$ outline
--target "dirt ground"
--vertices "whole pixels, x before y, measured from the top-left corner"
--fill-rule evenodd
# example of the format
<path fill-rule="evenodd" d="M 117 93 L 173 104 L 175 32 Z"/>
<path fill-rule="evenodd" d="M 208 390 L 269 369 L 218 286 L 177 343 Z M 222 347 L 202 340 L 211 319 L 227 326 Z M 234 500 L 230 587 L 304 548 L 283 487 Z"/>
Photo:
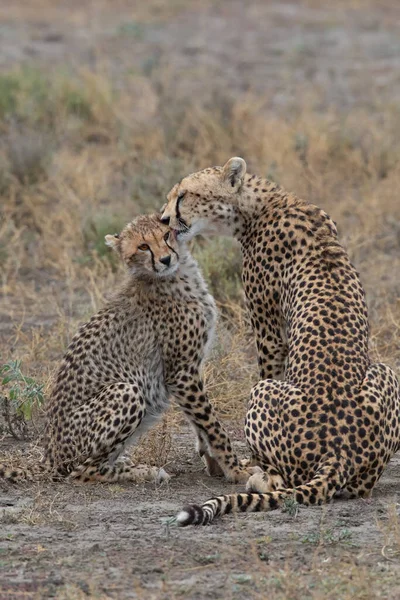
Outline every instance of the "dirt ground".
<path fill-rule="evenodd" d="M 83 598 L 89 596 L 97 598 L 294 598 L 342 598 L 398 598 L 400 594 L 400 565 L 398 561 L 399 522 L 397 518 L 400 475 L 400 458 L 393 460 L 371 500 L 337 500 L 329 506 L 314 508 L 300 507 L 297 515 L 280 512 L 227 517 L 207 527 L 181 529 L 167 525 L 166 520 L 183 504 L 241 488 L 205 476 L 199 461 L 193 457 L 191 436 L 182 432 L 176 441 L 181 457 L 169 467 L 176 475 L 169 483 L 158 487 L 152 485 L 132 486 L 115 485 L 71 486 L 64 484 L 44 484 L 26 485 L 21 489 L 10 487 L 1 493 L 2 527 L 0 537 L 0 598 Z"/>
<path fill-rule="evenodd" d="M 373 325 L 372 353 L 400 371 L 399 310 L 400 225 L 397 201 L 387 183 L 365 183 L 359 173 L 388 170 L 397 141 L 375 162 L 360 166 L 373 128 L 389 130 L 385 118 L 400 100 L 400 8 L 396 1 L 267 1 L 204 0 L 136 3 L 86 0 L 54 3 L 39 1 L 0 3 L 0 72 L 27 65 L 50 73 L 106 71 L 116 88 L 130 94 L 130 75 L 135 75 L 134 106 L 119 104 L 123 126 L 160 126 L 192 98 L 202 99 L 198 114 L 208 132 L 192 146 L 181 140 L 173 148 L 179 159 L 173 168 L 168 165 L 151 191 L 156 196 L 197 162 L 193 155 L 218 157 L 241 145 L 227 140 L 201 110 L 220 111 L 238 96 L 249 99 L 237 116 L 246 124 L 247 113 L 254 104 L 282 127 L 306 106 L 322 117 L 333 111 L 337 119 L 362 112 L 363 134 L 355 141 L 345 139 L 345 152 L 358 159 L 342 175 L 341 150 L 335 148 L 336 176 L 318 181 L 318 155 L 310 156 L 300 178 L 298 165 L 291 170 L 289 146 L 276 147 L 277 159 L 265 165 L 273 173 L 286 171 L 285 183 L 332 213 L 366 286 Z M 18 486 L 0 483 L 0 600 L 55 598 L 62 600 L 99 599 L 247 598 L 300 599 L 400 598 L 400 456 L 392 461 L 370 500 L 338 500 L 322 508 L 299 508 L 297 514 L 279 511 L 267 514 L 229 516 L 206 528 L 178 529 L 167 522 L 184 504 L 242 488 L 206 476 L 194 451 L 192 437 L 184 426 L 174 427 L 166 469 L 175 476 L 163 486 L 94 485 L 89 487 L 40 482 Z M 72 284 L 62 276 L 58 257 L 50 264 L 42 244 L 33 207 L 29 203 L 17 226 L 30 235 L 22 246 L 36 262 L 7 266 L 0 303 L 0 352 L 2 362 L 22 355 L 36 376 L 50 375 L 75 325 L 92 310 L 115 275 L 101 267 L 85 287 L 81 270 Z M 254 371 L 254 348 L 246 353 L 250 374 L 244 378 L 235 417 L 228 410 L 226 418 L 240 454 L 247 455 L 240 426 L 245 414 L 245 400 Z M 10 452 L 30 455 L 29 444 L 4 435 L 0 442 L 0 459 Z M 127 185 L 109 177 L 111 182 L 93 210 L 106 209 Z M 71 167 L 66 180 L 102 164 L 89 161 L 82 168 L 65 154 L 60 156 Z M 107 123 L 85 132 L 87 145 L 108 139 Z M 250 163 L 261 164 L 264 156 L 255 143 L 253 160 L 249 143 L 242 142 Z M 53 197 L 72 188 L 35 188 L 35 203 L 43 192 Z M 98 193 L 91 180 L 75 194 L 85 198 Z M 353 208 L 368 195 L 368 215 Z M 352 204 L 341 203 L 341 193 L 352 187 Z M 175 131 L 166 132 L 165 154 L 170 151 Z M 151 148 L 135 149 L 151 163 Z M 302 160 L 303 138 L 297 137 L 296 151 Z M 326 130 L 320 132 L 319 143 L 324 155 Z M 60 160 L 50 176 L 63 174 Z M 67 210 L 81 219 L 77 203 Z M 122 163 L 116 162 L 104 170 L 117 171 Z M 16 205 L 24 201 L 18 187 Z M 14 249 L 21 238 L 15 233 Z M 74 153 L 82 150 L 74 141 Z"/>

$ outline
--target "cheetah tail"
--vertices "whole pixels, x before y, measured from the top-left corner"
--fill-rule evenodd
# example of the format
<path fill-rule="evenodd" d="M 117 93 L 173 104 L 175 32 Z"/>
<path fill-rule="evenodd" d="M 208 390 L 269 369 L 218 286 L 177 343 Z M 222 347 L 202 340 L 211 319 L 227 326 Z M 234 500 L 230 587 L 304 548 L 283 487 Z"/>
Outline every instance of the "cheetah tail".
<path fill-rule="evenodd" d="M 207 501 L 202 505 L 191 505 L 184 507 L 177 516 L 176 520 L 178 525 L 184 527 L 190 525 L 206 525 L 212 522 L 215 517 L 222 516 L 234 512 L 247 512 L 268 511 L 276 509 L 283 504 L 285 497 L 289 497 L 289 493 L 284 490 L 281 492 L 271 492 L 263 494 L 255 493 L 243 493 L 221 496 L 213 498 Z M 292 495 L 295 490 L 288 490 Z"/>
<path fill-rule="evenodd" d="M 44 473 L 48 470 L 46 466 L 38 464 L 31 467 L 21 468 L 13 468 L 7 465 L 0 463 L 0 479 L 4 479 L 12 483 L 16 483 L 26 481 L 30 481 L 34 480 Z"/>
<path fill-rule="evenodd" d="M 328 502 L 345 484 L 345 478 L 339 462 L 327 464 L 321 468 L 314 478 L 307 483 L 292 489 L 283 489 L 266 493 L 257 493 L 253 492 L 219 496 L 206 501 L 203 505 L 188 505 L 177 516 L 176 521 L 179 526 L 198 525 L 206 525 L 212 522 L 215 517 L 234 512 L 266 512 L 274 510 L 283 505 L 287 499 L 292 498 L 299 504 L 310 505 L 320 504 Z"/>

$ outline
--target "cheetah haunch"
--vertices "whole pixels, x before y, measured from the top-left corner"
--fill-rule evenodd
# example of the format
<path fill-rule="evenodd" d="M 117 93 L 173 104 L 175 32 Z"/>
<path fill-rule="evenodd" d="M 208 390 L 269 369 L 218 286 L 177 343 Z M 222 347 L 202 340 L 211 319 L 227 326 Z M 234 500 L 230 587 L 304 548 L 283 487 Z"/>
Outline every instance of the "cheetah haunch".
<path fill-rule="evenodd" d="M 254 459 L 263 469 L 265 473 L 255 473 L 247 483 L 248 493 L 223 496 L 210 500 L 201 506 L 188 506 L 176 518 L 181 525 L 209 523 L 215 516 L 235 511 L 266 511 L 279 507 L 289 496 L 306 505 L 327 502 L 339 491 L 345 489 L 353 496 L 368 496 L 379 479 L 387 463 L 400 446 L 400 397 L 399 384 L 393 371 L 383 364 L 371 364 L 368 354 L 369 329 L 364 294 L 358 275 L 338 241 L 335 224 L 323 210 L 288 193 L 274 183 L 246 173 L 245 160 L 232 157 L 224 167 L 209 168 L 186 177 L 170 191 L 162 219 L 174 229 L 179 239 L 190 239 L 199 233 L 232 235 L 240 242 L 243 258 L 243 282 L 257 344 L 261 381 L 253 388 L 245 425 L 246 437 Z"/>
<path fill-rule="evenodd" d="M 68 477 L 82 481 L 141 481 L 167 478 L 166 473 L 153 467 L 138 467 L 120 458 L 123 451 L 158 420 L 174 396 L 196 432 L 198 449 L 212 474 L 223 472 L 230 481 L 246 481 L 251 473 L 239 466 L 227 435 L 217 419 L 204 391 L 201 367 L 211 342 L 216 320 L 215 305 L 196 264 L 187 249 L 184 240 L 178 242 L 173 232 L 160 222 L 157 215 L 138 217 L 117 236 L 106 235 L 106 243 L 117 251 L 127 268 L 128 275 L 124 284 L 100 311 L 81 327 L 73 339 L 60 366 L 49 402 L 45 435 L 46 443 L 44 468 L 58 477 Z M 29 470 L 10 470 L 0 466 L 0 476 L 13 480 L 29 477 Z"/>

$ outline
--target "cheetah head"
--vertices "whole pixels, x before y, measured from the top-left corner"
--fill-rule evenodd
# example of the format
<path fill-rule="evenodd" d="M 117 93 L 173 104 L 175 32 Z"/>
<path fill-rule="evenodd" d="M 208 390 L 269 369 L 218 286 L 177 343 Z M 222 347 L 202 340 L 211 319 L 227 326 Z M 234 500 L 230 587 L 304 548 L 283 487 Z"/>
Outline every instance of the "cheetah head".
<path fill-rule="evenodd" d="M 179 262 L 179 248 L 175 233 L 166 225 L 161 223 L 159 214 L 141 215 L 128 224 L 119 234 L 105 236 L 105 242 L 117 252 L 130 272 L 137 277 L 164 277 L 169 276 L 176 272 Z"/>
<path fill-rule="evenodd" d="M 208 235 L 228 233 L 234 216 L 234 207 L 238 205 L 239 198 L 246 170 L 246 163 L 242 158 L 233 157 L 222 167 L 208 168 L 187 176 L 172 188 L 167 197 L 167 204 L 163 207 L 161 220 L 172 228 L 180 239 L 190 239 L 200 233 Z"/>

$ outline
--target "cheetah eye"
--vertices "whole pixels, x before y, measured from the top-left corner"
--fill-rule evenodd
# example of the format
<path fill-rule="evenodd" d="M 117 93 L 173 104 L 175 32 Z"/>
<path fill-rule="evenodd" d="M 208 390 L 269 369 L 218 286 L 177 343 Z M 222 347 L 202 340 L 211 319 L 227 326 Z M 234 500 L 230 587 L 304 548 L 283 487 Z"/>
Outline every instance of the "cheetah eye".
<path fill-rule="evenodd" d="M 142 245 L 138 246 L 138 249 L 142 251 L 146 251 L 149 250 L 149 245 L 147 244 L 140 244 Z"/>
<path fill-rule="evenodd" d="M 177 203 L 180 203 L 182 201 L 186 194 L 186 191 L 181 191 L 183 192 L 180 192 L 177 198 Z"/>
<path fill-rule="evenodd" d="M 167 242 L 170 236 L 170 232 L 167 232 L 164 236 L 164 240 Z"/>

